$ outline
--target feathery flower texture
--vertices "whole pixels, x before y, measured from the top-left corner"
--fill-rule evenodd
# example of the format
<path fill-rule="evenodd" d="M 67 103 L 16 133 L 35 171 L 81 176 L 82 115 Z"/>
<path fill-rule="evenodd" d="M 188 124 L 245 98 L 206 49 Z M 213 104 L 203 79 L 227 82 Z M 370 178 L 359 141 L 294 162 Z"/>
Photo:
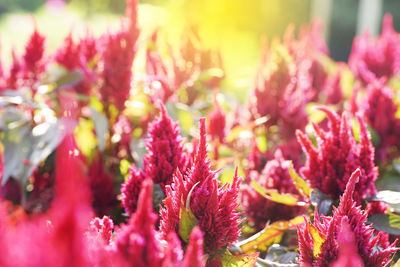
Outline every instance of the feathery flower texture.
<path fill-rule="evenodd" d="M 316 188 L 329 195 L 334 199 L 338 199 L 340 195 L 344 192 L 347 183 L 353 170 L 359 168 L 361 172 L 360 181 L 357 185 L 354 195 L 355 202 L 360 206 L 361 200 L 376 193 L 375 185 L 374 183 L 378 175 L 378 170 L 374 163 L 374 148 L 371 143 L 369 134 L 364 123 L 360 117 L 357 117 L 360 127 L 359 142 L 357 143 L 345 115 L 340 116 L 326 107 L 318 107 L 327 114 L 329 121 L 329 130 L 325 131 L 315 124 L 313 125 L 317 140 L 317 147 L 314 146 L 306 134 L 298 130 L 296 133 L 298 140 L 307 156 L 306 164 L 300 170 L 303 177 L 310 182 L 311 188 Z"/>
<path fill-rule="evenodd" d="M 122 199 L 121 199 L 127 213 L 131 214 L 136 208 L 137 200 L 140 190 L 141 184 L 145 176 L 147 176 L 152 179 L 153 183 L 159 184 L 165 193 L 165 186 L 171 184 L 174 172 L 178 169 L 183 172 L 186 165 L 186 158 L 183 152 L 183 140 L 179 133 L 180 130 L 177 122 L 175 122 L 169 117 L 163 104 L 159 101 L 161 112 L 160 116 L 155 119 L 154 122 L 149 125 L 148 132 L 148 138 L 146 141 L 146 147 L 148 152 L 144 157 L 143 162 L 144 170 L 138 169 L 133 165 L 130 170 L 130 175 L 126 182 L 123 184 L 121 189 L 122 195 Z"/>
<path fill-rule="evenodd" d="M 200 121 L 200 143 L 198 148 L 197 155 L 192 167 L 185 177 L 178 171 L 174 177 L 174 181 L 172 185 L 166 187 L 167 196 L 164 200 L 164 207 L 161 211 L 161 229 L 163 236 L 167 236 L 170 231 L 179 233 L 182 210 L 188 207 L 193 214 L 195 218 L 196 223 L 204 233 L 204 245 L 205 253 L 213 254 L 222 249 L 237 239 L 241 230 L 239 226 L 240 221 L 238 212 L 235 210 L 238 206 L 237 200 L 240 181 L 236 173 L 230 186 L 226 184 L 221 187 L 215 172 L 211 170 L 210 161 L 207 157 L 205 120 L 203 117 Z"/>
<path fill-rule="evenodd" d="M 353 196 L 356 191 L 356 185 L 361 175 L 360 169 L 356 169 L 352 174 L 348 181 L 344 193 L 340 198 L 340 203 L 338 207 L 334 209 L 332 217 L 326 216 L 319 216 L 316 210 L 313 224 L 307 221 L 303 229 L 298 228 L 298 238 L 300 254 L 299 263 L 303 266 L 338 266 L 338 264 L 348 264 L 343 266 L 364 266 L 369 267 L 384 266 L 390 261 L 392 254 L 399 249 L 395 247 L 395 243 L 387 246 L 386 241 L 381 232 L 373 236 L 374 231 L 372 227 L 366 225 L 367 213 L 363 211 L 359 205 L 354 201 Z M 346 246 L 349 250 L 345 252 L 341 246 Z M 349 265 L 350 262 L 355 265 Z"/>

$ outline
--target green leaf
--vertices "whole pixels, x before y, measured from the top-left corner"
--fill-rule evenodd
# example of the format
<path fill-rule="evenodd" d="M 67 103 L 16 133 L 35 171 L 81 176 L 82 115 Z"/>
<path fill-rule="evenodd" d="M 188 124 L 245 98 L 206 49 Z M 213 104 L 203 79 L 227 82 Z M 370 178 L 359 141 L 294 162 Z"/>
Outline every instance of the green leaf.
<path fill-rule="evenodd" d="M 259 253 L 248 254 L 240 255 L 233 255 L 227 250 L 226 249 L 226 253 L 219 257 L 221 263 L 223 267 L 246 267 L 255 266 L 256 263 L 258 258 Z"/>
<path fill-rule="evenodd" d="M 196 186 L 200 183 L 198 181 L 191 189 L 188 195 L 185 203 L 181 203 L 183 204 L 180 210 L 179 235 L 180 233 L 181 238 L 187 243 L 189 242 L 189 237 L 192 230 L 197 224 L 197 221 L 195 217 L 190 208 L 190 201 L 191 195 Z"/>
<path fill-rule="evenodd" d="M 80 71 L 72 71 L 66 73 L 57 78 L 55 82 L 54 81 L 54 86 L 56 90 L 58 89 L 62 89 L 68 87 L 74 86 L 81 82 L 83 78 L 83 73 Z"/>
<path fill-rule="evenodd" d="M 400 217 L 399 215 L 391 214 L 376 214 L 369 217 L 368 220 L 369 223 L 372 223 L 372 227 L 377 230 L 385 232 L 391 234 L 396 235 L 400 235 Z"/>
<path fill-rule="evenodd" d="M 197 221 L 194 215 L 190 209 L 186 209 L 185 207 L 182 207 L 180 211 L 180 212 L 179 233 L 181 238 L 187 243 L 189 242 L 189 237 L 192 230 L 197 224 Z"/>
<path fill-rule="evenodd" d="M 275 189 L 267 189 L 258 184 L 254 179 L 251 183 L 252 187 L 260 194 L 266 198 L 272 201 L 283 204 L 291 206 L 298 206 L 299 204 L 298 202 L 299 198 L 297 195 L 286 193 L 280 193 Z"/>
<path fill-rule="evenodd" d="M 268 247 L 276 243 L 279 243 L 285 231 L 291 229 L 295 229 L 297 225 L 304 224 L 304 216 L 299 216 L 287 221 L 278 221 L 266 226 L 263 230 L 244 240 L 237 243 L 237 246 L 240 247 L 241 251 L 245 253 L 252 253 L 258 251 L 267 251 Z"/>
<path fill-rule="evenodd" d="M 92 107 L 90 108 L 91 112 L 92 118 L 95 128 L 96 135 L 98 139 L 99 148 L 102 152 L 105 148 L 105 142 L 109 127 L 109 124 L 107 119 L 102 113 L 98 112 L 95 108 Z"/>
<path fill-rule="evenodd" d="M 289 171 L 290 177 L 291 177 L 296 188 L 299 192 L 299 193 L 307 198 L 310 197 L 311 191 L 311 189 L 306 181 L 300 177 L 300 176 L 294 169 L 292 163 L 290 163 L 289 167 Z"/>

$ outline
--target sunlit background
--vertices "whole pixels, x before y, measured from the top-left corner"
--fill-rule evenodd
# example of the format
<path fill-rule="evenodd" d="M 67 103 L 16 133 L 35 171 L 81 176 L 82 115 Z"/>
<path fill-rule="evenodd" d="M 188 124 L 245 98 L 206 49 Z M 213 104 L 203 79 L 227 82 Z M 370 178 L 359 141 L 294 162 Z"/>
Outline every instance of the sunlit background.
<path fill-rule="evenodd" d="M 232 81 L 238 87 L 246 87 L 256 68 L 259 57 L 260 40 L 281 37 L 288 25 L 294 24 L 297 32 L 302 25 L 317 17 L 325 24 L 325 37 L 330 49 L 331 57 L 336 60 L 346 60 L 351 48 L 353 36 L 367 28 L 373 35 L 379 32 L 383 14 L 390 11 L 394 16 L 395 28 L 399 29 L 400 15 L 400 2 L 395 0 L 250 0 L 246 1 L 232 0 L 204 0 L 200 1 L 178 0 L 140 0 L 139 19 L 142 29 L 141 40 L 146 42 L 155 29 L 159 29 L 163 38 L 172 43 L 176 42 L 181 36 L 182 31 L 191 27 L 195 27 L 204 46 L 219 49 L 222 55 L 225 69 L 228 76 L 236 78 Z M 0 0 L 0 32 L 2 61 L 6 64 L 10 61 L 12 47 L 17 53 L 21 51 L 35 24 L 47 38 L 47 48 L 52 52 L 58 46 L 69 32 L 78 35 L 89 30 L 98 35 L 114 26 L 118 26 L 125 7 L 125 0 Z"/>

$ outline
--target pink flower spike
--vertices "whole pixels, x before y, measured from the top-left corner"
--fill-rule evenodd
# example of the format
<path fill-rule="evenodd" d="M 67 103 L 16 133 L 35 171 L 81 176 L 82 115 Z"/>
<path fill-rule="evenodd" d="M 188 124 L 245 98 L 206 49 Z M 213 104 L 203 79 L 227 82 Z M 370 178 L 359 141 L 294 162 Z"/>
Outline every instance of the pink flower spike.
<path fill-rule="evenodd" d="M 156 267 L 161 266 L 163 255 L 160 242 L 157 236 L 155 226 L 158 216 L 154 213 L 153 208 L 152 196 L 153 192 L 153 182 L 148 178 L 143 181 L 138 203 L 137 211 L 131 216 L 127 225 L 123 225 L 117 233 L 115 237 L 115 246 L 118 253 L 125 259 L 127 263 L 134 264 L 139 267 Z"/>
<path fill-rule="evenodd" d="M 192 229 L 190 236 L 189 244 L 182 264 L 182 267 L 204 267 L 205 265 L 204 257 L 203 252 L 203 234 L 199 227 L 197 226 Z"/>

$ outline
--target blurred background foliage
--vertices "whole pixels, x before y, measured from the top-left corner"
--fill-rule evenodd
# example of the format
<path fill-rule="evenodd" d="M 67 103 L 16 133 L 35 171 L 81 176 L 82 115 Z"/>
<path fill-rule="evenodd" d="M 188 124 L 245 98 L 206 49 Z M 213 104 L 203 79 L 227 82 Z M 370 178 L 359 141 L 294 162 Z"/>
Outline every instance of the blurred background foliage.
<path fill-rule="evenodd" d="M 227 76 L 226 86 L 239 91 L 244 88 L 248 88 L 251 82 L 258 64 L 261 39 L 264 38 L 270 41 L 277 36 L 281 37 L 289 24 L 295 24 L 297 33 L 302 24 L 308 23 L 313 16 L 324 15 L 312 9 L 317 1 L 321 1 L 320 5 L 324 10 L 324 3 L 330 3 L 329 11 L 330 21 L 325 30 L 327 41 L 332 59 L 346 61 L 351 48 L 353 38 L 356 34 L 357 22 L 360 0 L 249 0 L 245 2 L 238 0 L 140 0 L 139 21 L 143 30 L 141 38 L 145 42 L 156 28 L 164 31 L 163 36 L 169 43 L 180 42 L 182 31 L 194 25 L 196 25 L 204 47 L 217 48 L 221 51 Z M 119 25 L 121 16 L 125 8 L 125 0 L 0 0 L 0 27 L 1 59 L 7 64 L 11 58 L 11 50 L 15 49 L 17 53 L 22 51 L 24 45 L 33 28 L 32 14 L 39 29 L 47 38 L 46 43 L 48 52 L 54 50 L 71 31 L 76 35 L 86 32 L 88 27 L 95 35 L 99 35 L 111 27 Z M 399 31 L 400 13 L 400 1 L 394 0 L 370 0 L 382 3 L 381 17 L 386 12 L 392 13 L 394 17 L 394 25 Z"/>

